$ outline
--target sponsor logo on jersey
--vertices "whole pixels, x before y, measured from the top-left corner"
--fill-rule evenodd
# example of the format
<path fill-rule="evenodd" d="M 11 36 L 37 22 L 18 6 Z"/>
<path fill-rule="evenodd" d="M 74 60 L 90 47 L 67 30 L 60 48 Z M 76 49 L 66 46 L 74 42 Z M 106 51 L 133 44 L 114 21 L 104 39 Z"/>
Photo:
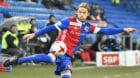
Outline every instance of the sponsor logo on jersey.
<path fill-rule="evenodd" d="M 81 26 L 82 24 L 83 23 L 71 22 L 70 21 L 70 25 L 75 26 Z"/>

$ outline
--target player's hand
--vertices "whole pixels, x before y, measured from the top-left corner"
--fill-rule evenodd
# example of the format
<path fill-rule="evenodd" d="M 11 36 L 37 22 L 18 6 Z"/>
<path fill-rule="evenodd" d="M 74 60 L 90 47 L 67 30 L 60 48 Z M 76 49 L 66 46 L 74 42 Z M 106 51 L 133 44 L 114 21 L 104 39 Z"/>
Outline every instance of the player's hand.
<path fill-rule="evenodd" d="M 124 28 L 124 32 L 128 33 L 137 31 L 137 29 L 135 28 Z"/>
<path fill-rule="evenodd" d="M 23 39 L 29 40 L 35 37 L 35 34 L 33 33 L 31 34 L 27 34 L 23 36 Z"/>

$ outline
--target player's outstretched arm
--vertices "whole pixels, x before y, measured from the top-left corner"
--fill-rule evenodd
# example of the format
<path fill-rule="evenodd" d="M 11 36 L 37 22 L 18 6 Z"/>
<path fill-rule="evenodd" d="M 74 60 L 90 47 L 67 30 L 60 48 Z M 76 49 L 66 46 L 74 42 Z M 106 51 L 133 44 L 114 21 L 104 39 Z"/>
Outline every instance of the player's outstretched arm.
<path fill-rule="evenodd" d="M 56 27 L 53 25 L 46 27 L 34 33 L 24 35 L 23 38 L 24 39 L 30 40 L 31 39 L 35 37 L 35 36 L 39 36 L 54 30 L 56 30 Z"/>
<path fill-rule="evenodd" d="M 30 33 L 32 34 L 27 34 L 23 36 L 23 39 L 29 40 L 35 37 L 35 33 Z"/>
<path fill-rule="evenodd" d="M 119 33 L 124 32 L 130 33 L 131 32 L 135 32 L 137 30 L 134 28 L 101 28 L 98 33 L 101 34 L 110 35 Z"/>

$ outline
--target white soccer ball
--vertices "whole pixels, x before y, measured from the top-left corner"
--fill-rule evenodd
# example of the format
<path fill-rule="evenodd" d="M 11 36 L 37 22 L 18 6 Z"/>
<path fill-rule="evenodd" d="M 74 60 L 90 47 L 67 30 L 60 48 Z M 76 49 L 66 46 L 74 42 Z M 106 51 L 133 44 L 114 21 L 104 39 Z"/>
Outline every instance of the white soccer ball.
<path fill-rule="evenodd" d="M 50 49 L 50 52 L 53 52 L 56 56 L 60 56 L 65 54 L 67 49 L 65 43 L 62 41 L 55 41 L 52 45 Z"/>

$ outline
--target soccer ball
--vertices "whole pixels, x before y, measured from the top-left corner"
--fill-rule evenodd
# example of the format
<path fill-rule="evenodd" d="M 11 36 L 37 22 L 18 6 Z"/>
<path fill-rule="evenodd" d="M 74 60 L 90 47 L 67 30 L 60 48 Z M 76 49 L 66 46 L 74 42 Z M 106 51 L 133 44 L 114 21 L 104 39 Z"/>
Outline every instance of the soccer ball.
<path fill-rule="evenodd" d="M 67 49 L 65 43 L 62 41 L 55 41 L 52 45 L 50 49 L 50 52 L 53 52 L 56 56 L 60 56 L 65 54 Z"/>

